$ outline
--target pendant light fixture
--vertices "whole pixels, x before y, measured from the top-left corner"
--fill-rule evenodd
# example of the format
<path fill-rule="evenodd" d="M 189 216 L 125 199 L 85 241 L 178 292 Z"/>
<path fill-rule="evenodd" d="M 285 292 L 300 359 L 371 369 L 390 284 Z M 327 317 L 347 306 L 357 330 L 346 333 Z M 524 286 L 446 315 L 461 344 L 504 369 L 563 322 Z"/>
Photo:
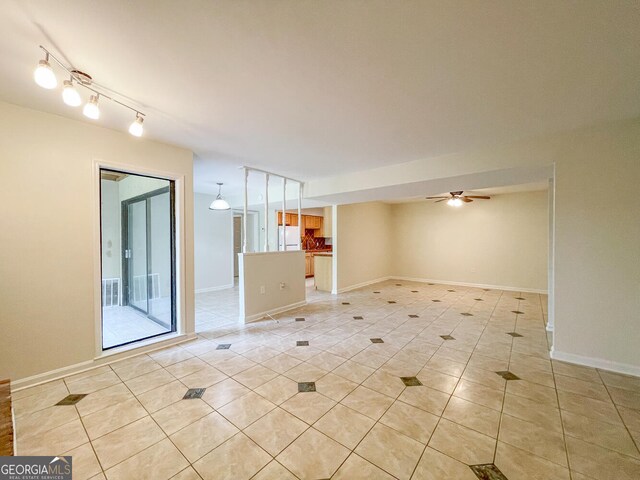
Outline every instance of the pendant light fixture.
<path fill-rule="evenodd" d="M 65 104 L 70 106 L 75 107 L 79 106 L 82 102 L 79 92 L 74 88 L 72 78 L 63 82 L 63 100 Z"/>
<path fill-rule="evenodd" d="M 103 98 L 130 110 L 136 114 L 135 119 L 130 125 L 128 131 L 132 136 L 141 137 L 144 131 L 143 124 L 146 115 L 138 109 L 118 99 L 119 95 L 105 87 L 95 84 L 91 76 L 86 73 L 72 67 L 68 67 L 47 49 L 40 45 L 45 54 L 45 58 L 39 62 L 34 74 L 34 80 L 40 86 L 46 89 L 54 89 L 59 85 L 49 60 L 51 59 L 71 77 L 63 82 L 63 88 L 62 97 L 65 104 L 76 108 L 82 103 L 82 99 L 76 87 L 77 86 L 85 88 L 91 92 L 89 100 L 83 108 L 83 114 L 93 120 L 98 120 L 100 116 L 99 100 Z"/>
<path fill-rule="evenodd" d="M 209 208 L 211 210 L 229 210 L 230 206 L 228 202 L 222 198 L 221 193 L 221 188 L 223 184 L 224 183 L 217 183 L 218 187 L 219 185 L 219 190 L 218 194 L 215 199 L 211 204 Z"/>

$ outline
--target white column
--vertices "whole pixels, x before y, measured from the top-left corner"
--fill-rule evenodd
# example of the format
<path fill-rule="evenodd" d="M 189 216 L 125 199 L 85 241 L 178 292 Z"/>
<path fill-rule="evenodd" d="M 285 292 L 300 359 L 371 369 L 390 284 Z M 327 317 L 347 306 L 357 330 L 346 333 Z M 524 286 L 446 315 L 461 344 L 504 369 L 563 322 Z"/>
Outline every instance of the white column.
<path fill-rule="evenodd" d="M 548 290 L 547 323 L 546 327 L 547 331 L 553 332 L 554 328 L 555 312 L 555 278 L 554 274 L 555 264 L 555 186 L 554 177 L 549 180 L 548 198 L 549 218 L 549 228 L 548 265 Z"/>
<path fill-rule="evenodd" d="M 283 177 L 283 184 L 282 207 L 282 213 L 283 235 L 283 243 L 282 247 L 283 251 L 286 251 L 286 189 L 287 179 Z M 279 232 L 278 234 L 278 240 L 279 238 Z"/>
<path fill-rule="evenodd" d="M 298 192 L 297 210 L 298 220 L 299 231 L 300 233 L 297 238 L 298 250 L 301 250 L 301 234 L 304 233 L 302 222 L 301 213 L 301 209 L 302 187 L 302 183 L 298 182 L 299 187 Z"/>
<path fill-rule="evenodd" d="M 248 172 L 247 168 L 244 168 L 244 196 L 243 219 L 243 243 L 242 252 L 247 254 L 247 224 L 248 202 Z"/>
<path fill-rule="evenodd" d="M 265 236 L 264 251 L 267 252 L 269 251 L 269 246 L 268 242 L 269 238 L 269 213 L 268 209 L 269 199 L 269 194 L 268 190 L 269 182 L 269 174 L 265 172 L 265 221 L 264 219 Z"/>

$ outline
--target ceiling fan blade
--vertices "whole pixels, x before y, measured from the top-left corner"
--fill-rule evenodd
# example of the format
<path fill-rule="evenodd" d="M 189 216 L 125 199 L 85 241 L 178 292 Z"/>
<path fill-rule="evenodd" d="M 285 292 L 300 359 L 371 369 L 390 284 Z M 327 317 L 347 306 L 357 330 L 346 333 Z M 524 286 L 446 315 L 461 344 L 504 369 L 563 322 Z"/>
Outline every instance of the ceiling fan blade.
<path fill-rule="evenodd" d="M 489 199 L 492 197 L 488 196 L 466 196 L 466 198 L 483 199 Z"/>
<path fill-rule="evenodd" d="M 458 197 L 464 202 L 469 203 L 474 201 L 470 198 L 466 196 L 462 196 L 464 197 Z"/>
<path fill-rule="evenodd" d="M 441 200 L 435 200 L 437 201 L 433 203 L 436 203 L 442 202 L 449 199 L 445 197 L 446 198 L 439 199 Z"/>
<path fill-rule="evenodd" d="M 430 197 L 424 197 L 427 199 L 447 199 L 451 197 L 439 196 L 432 196 Z"/>

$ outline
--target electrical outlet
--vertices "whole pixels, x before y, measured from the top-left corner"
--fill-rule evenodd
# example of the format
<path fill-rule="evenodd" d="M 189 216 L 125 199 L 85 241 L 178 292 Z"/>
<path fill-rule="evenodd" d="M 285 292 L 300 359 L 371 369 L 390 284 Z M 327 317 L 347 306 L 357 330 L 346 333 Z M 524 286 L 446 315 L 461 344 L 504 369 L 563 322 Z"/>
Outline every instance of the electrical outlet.
<path fill-rule="evenodd" d="M 281 290 L 285 289 L 285 285 L 286 286 L 284 282 L 281 282 L 280 285 L 280 290 Z"/>
<path fill-rule="evenodd" d="M 260 286 L 260 294 L 265 294 L 266 292 L 265 286 L 263 285 L 264 286 Z"/>

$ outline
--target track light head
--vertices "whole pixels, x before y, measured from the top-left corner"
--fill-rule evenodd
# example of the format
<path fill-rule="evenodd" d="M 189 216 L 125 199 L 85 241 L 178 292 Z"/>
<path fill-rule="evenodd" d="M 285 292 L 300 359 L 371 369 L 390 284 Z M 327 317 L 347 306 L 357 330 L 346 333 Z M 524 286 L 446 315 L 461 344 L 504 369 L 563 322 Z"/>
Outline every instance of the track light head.
<path fill-rule="evenodd" d="M 64 88 L 63 86 L 63 92 L 62 94 L 64 103 L 72 107 L 76 107 L 80 105 L 82 101 L 80 95 L 73 85 L 72 79 L 63 81 Z"/>
<path fill-rule="evenodd" d="M 131 124 L 129 128 L 129 133 L 134 136 L 137 137 L 141 137 L 143 133 L 143 125 L 144 117 L 137 113 L 136 115 L 136 119 Z"/>
<path fill-rule="evenodd" d="M 47 53 L 44 60 L 40 60 L 36 69 L 34 72 L 34 79 L 37 84 L 43 88 L 47 89 L 51 89 L 56 88 L 57 84 L 57 80 L 48 60 L 50 55 Z"/>
<path fill-rule="evenodd" d="M 100 111 L 98 105 L 99 95 L 91 95 L 88 103 L 86 103 L 83 109 L 83 114 L 91 119 L 97 120 L 100 115 Z"/>

